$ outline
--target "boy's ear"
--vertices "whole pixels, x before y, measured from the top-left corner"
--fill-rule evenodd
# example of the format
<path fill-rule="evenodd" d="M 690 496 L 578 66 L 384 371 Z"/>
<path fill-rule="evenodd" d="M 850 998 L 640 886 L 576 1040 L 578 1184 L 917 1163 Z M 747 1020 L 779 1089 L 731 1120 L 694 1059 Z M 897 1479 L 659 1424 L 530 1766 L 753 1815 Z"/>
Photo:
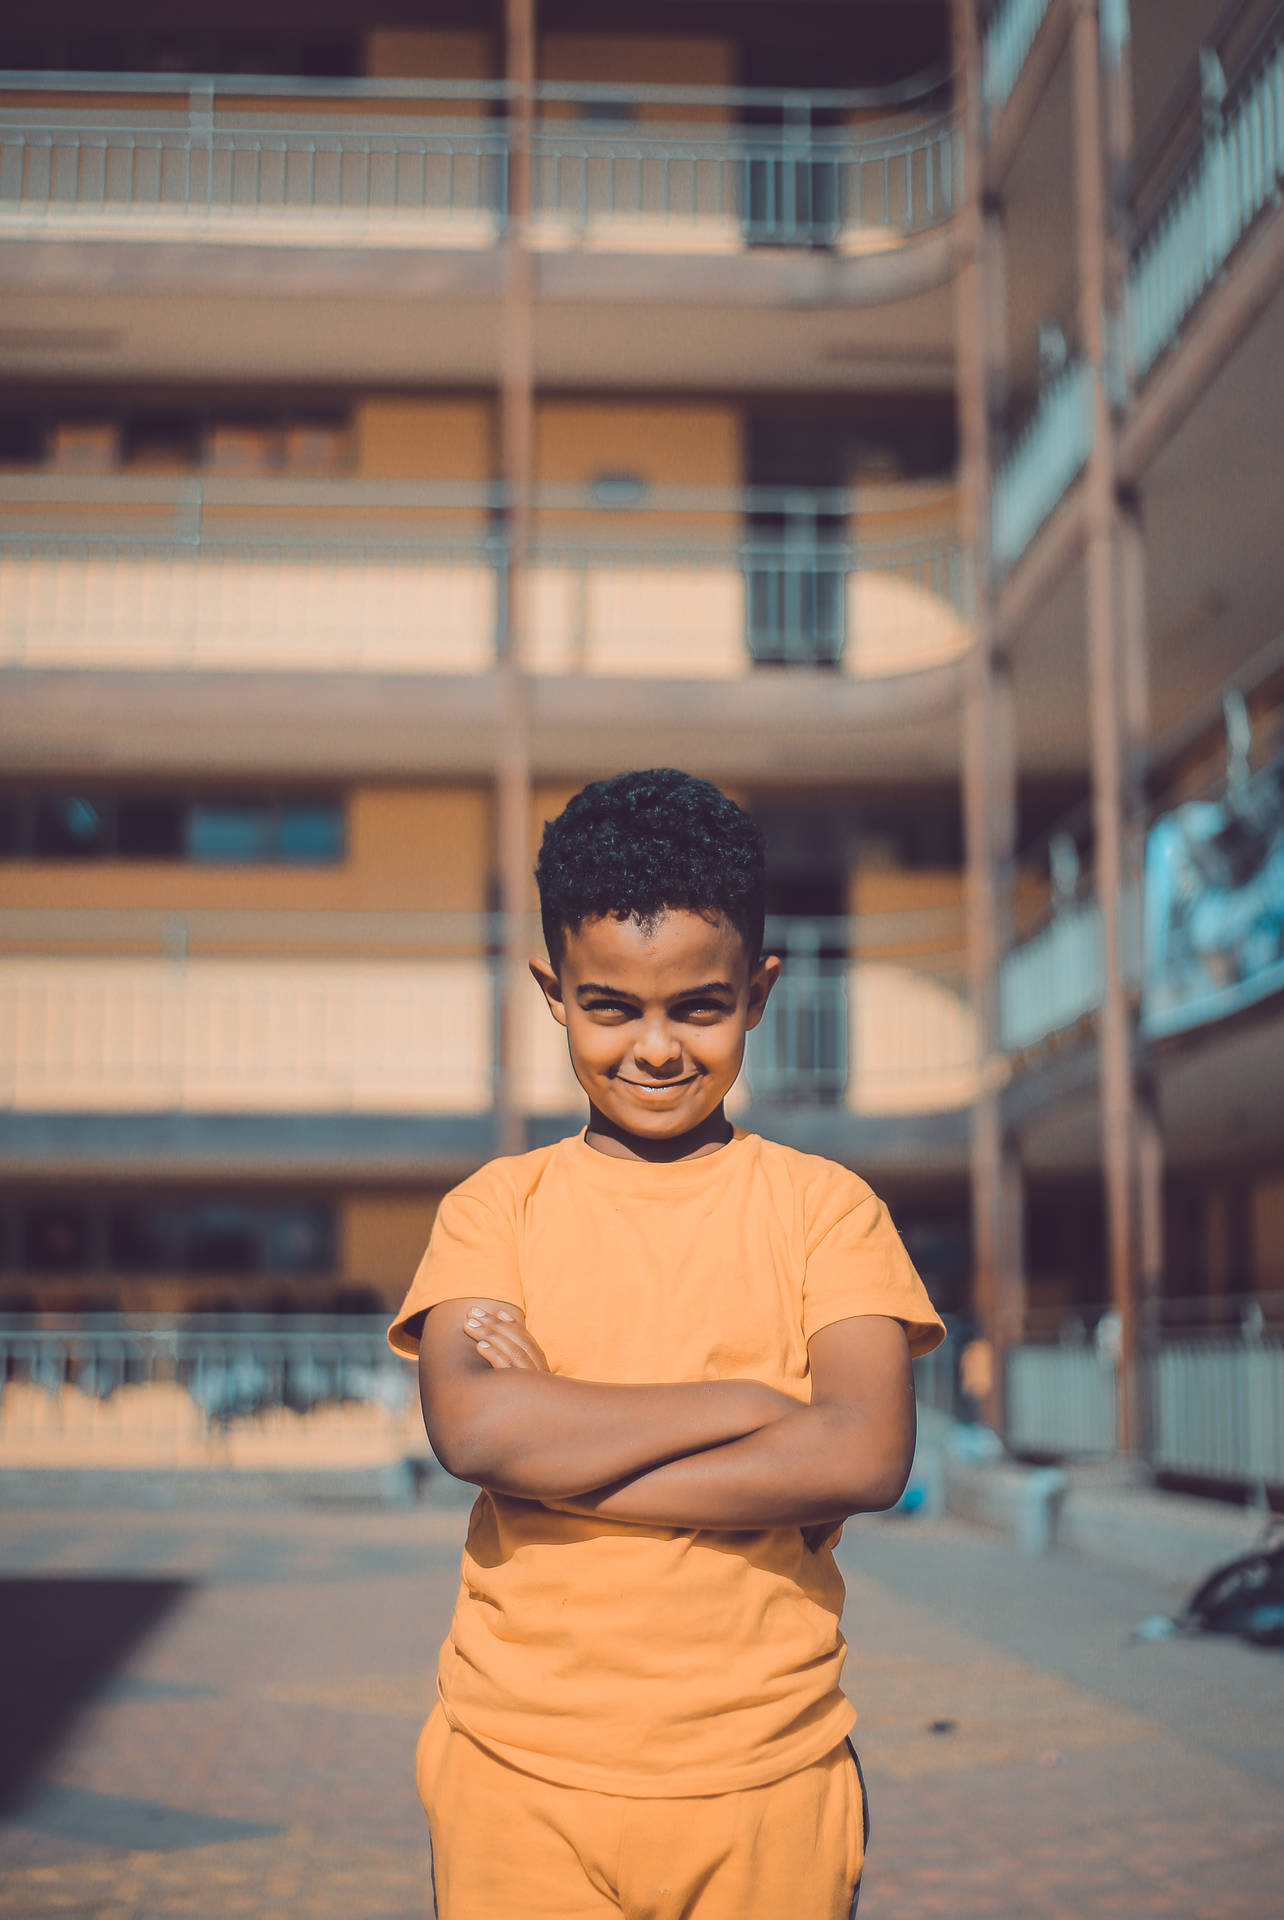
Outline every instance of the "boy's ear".
<path fill-rule="evenodd" d="M 529 962 L 531 973 L 543 993 L 554 1019 L 565 1028 L 567 1022 L 564 998 L 557 973 L 548 962 L 537 957 L 532 957 Z"/>
<path fill-rule="evenodd" d="M 781 973 L 781 962 L 778 956 L 770 955 L 763 958 L 751 974 L 749 986 L 746 1031 L 751 1030 L 759 1024 L 771 992 Z"/>

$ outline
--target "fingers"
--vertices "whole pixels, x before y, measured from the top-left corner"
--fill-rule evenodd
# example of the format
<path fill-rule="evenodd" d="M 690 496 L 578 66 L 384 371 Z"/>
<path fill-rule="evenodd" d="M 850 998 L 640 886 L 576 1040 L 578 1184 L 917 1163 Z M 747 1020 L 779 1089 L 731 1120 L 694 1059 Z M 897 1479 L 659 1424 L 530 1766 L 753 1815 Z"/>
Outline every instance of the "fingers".
<path fill-rule="evenodd" d="M 476 1344 L 479 1352 L 492 1367 L 547 1371 L 547 1363 L 539 1346 L 527 1332 L 523 1323 L 504 1309 L 494 1311 L 474 1306 L 469 1310 L 464 1323 L 464 1331 Z"/>

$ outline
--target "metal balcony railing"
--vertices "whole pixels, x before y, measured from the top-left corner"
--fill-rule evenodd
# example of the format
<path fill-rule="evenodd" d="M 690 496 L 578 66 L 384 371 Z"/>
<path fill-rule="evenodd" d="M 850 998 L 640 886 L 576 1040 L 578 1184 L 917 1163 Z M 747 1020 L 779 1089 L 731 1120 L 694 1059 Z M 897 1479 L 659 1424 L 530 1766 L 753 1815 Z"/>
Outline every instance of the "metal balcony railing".
<path fill-rule="evenodd" d="M 1023 1052 L 1054 1034 L 1070 1029 L 1098 1010 L 1104 997 L 1105 969 L 1100 905 L 1094 897 L 1086 897 L 1063 903 L 1041 929 L 1007 952 L 1001 965 L 999 983 L 1000 1039 L 1005 1052 Z"/>
<path fill-rule="evenodd" d="M 1151 1337 L 1139 1363 L 1144 1457 L 1156 1472 L 1228 1484 L 1263 1493 L 1284 1488 L 1284 1343 L 1280 1330 L 1280 1296 L 1249 1300 L 1178 1300 L 1161 1303 L 1166 1323 Z M 1027 1342 L 1010 1349 L 1006 1358 L 1007 1440 L 1017 1452 L 1078 1457 L 1109 1455 L 1115 1451 L 1118 1392 L 1117 1366 L 1111 1337 L 1088 1340 L 1081 1317 L 1068 1316 L 1055 1342 Z"/>
<path fill-rule="evenodd" d="M 391 1465 L 423 1446 L 411 1370 L 387 1348 L 385 1318 L 211 1314 L 183 1321 L 120 1315 L 33 1315 L 0 1316 L 0 1462 L 7 1466 L 312 1468 Z"/>
<path fill-rule="evenodd" d="M 1202 132 L 1134 246 L 1126 284 L 1127 335 L 1133 375 L 1140 381 L 1178 338 L 1182 326 L 1205 292 L 1216 282 L 1237 244 L 1264 211 L 1278 206 L 1284 175 L 1284 9 L 1279 9 L 1263 41 L 1218 106 L 1206 110 Z"/>
<path fill-rule="evenodd" d="M 0 230 L 76 234 L 251 238 L 298 244 L 361 242 L 474 247 L 491 245 L 506 226 L 510 90 L 504 83 L 346 80 L 327 82 L 242 77 L 9 73 L 0 73 L 0 93 L 21 101 L 0 109 Z M 928 230 L 953 216 L 961 193 L 961 159 L 954 117 L 908 98 L 862 92 L 542 84 L 537 90 L 532 155 L 533 244 L 724 251 L 762 244 L 863 250 Z"/>
<path fill-rule="evenodd" d="M 507 547 L 500 525 L 501 488 L 350 481 L 17 477 L 0 478 L 0 664 L 219 671 L 483 673 L 502 655 Z M 841 667 L 850 674 L 876 676 L 927 669 L 960 656 L 969 639 L 970 581 L 949 493 L 654 488 L 626 481 L 596 489 L 544 488 L 536 496 L 525 666 L 532 672 L 723 679 L 762 664 Z"/>
<path fill-rule="evenodd" d="M 258 1469 L 400 1468 L 427 1452 L 411 1367 L 386 1346 L 387 1318 L 201 1314 L 182 1320 L 123 1314 L 48 1314 L 0 1315 L 0 1467 L 156 1469 L 227 1467 Z M 939 1349 L 914 1364 L 919 1404 L 947 1414 L 953 1411 L 953 1354 Z M 390 1292 L 404 1286 L 404 1275 L 390 1276 Z"/>
<path fill-rule="evenodd" d="M 982 51 L 984 100 L 991 114 L 997 113 L 1011 95 L 1053 0 L 999 0 L 984 30 Z"/>
<path fill-rule="evenodd" d="M 228 1112 L 475 1114 L 490 1110 L 495 1093 L 499 928 L 483 915 L 54 912 L 13 910 L 0 925 L 0 1107 L 19 1113 Z M 773 924 L 770 937 L 786 958 L 784 976 L 750 1042 L 738 1103 L 827 1105 L 857 1113 L 913 1113 L 966 1107 L 975 1089 L 977 1041 L 965 984 L 957 913 L 949 912 Z M 567 1062 L 563 1034 L 544 1013 L 534 988 L 521 1008 L 520 1103 L 532 1114 L 570 1115 L 583 1103 Z"/>
<path fill-rule="evenodd" d="M 995 476 L 992 501 L 992 552 L 996 565 L 1005 570 L 1014 566 L 1089 460 L 1095 440 L 1095 375 L 1090 364 L 1076 359 L 1043 394 L 1033 418 Z"/>

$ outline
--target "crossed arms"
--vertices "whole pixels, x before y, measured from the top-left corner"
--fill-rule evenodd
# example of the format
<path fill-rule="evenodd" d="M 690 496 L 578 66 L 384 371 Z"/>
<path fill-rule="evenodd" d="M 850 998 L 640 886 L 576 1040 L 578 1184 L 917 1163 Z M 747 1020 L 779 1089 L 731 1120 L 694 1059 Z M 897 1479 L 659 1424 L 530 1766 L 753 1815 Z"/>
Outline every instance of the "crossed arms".
<path fill-rule="evenodd" d="M 448 1300 L 427 1313 L 422 1330 L 419 1373 L 425 1424 L 436 1455 L 450 1473 L 488 1488 L 576 1513 L 681 1530 L 799 1526 L 814 1545 L 850 1514 L 887 1508 L 898 1499 L 909 1473 L 915 1438 L 913 1381 L 906 1334 L 898 1321 L 876 1315 L 847 1319 L 820 1330 L 808 1344 L 813 1397 L 809 1406 L 750 1379 L 649 1385 L 605 1384 L 554 1376 L 516 1308 L 491 1299 Z"/>

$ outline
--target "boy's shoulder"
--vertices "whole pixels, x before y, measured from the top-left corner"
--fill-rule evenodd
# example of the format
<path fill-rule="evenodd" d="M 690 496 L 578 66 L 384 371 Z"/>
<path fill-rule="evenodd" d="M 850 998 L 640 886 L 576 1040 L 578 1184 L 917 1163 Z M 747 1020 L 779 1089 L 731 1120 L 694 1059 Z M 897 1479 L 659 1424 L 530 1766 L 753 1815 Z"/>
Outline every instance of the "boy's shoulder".
<path fill-rule="evenodd" d="M 852 1169 L 823 1155 L 793 1147 L 760 1135 L 751 1135 L 764 1170 L 769 1170 L 806 1194 L 844 1200 L 852 1207 L 871 1197 L 874 1191 L 865 1179 Z"/>

